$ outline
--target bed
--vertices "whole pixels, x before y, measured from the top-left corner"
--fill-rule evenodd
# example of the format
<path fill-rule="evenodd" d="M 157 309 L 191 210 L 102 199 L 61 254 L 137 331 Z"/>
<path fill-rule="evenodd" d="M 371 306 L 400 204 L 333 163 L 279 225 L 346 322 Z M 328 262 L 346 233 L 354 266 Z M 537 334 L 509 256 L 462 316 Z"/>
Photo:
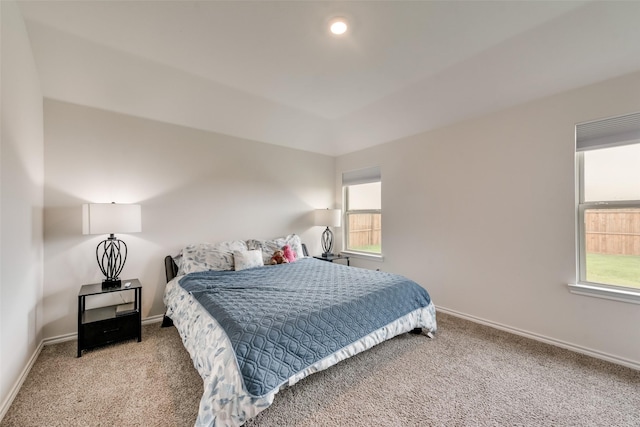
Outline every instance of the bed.
<path fill-rule="evenodd" d="M 165 258 L 167 281 L 164 298 L 167 309 L 163 325 L 174 324 L 204 384 L 196 426 L 239 426 L 271 405 L 278 391 L 294 384 L 304 378 L 402 333 L 415 332 L 430 336 L 436 330 L 435 309 L 425 288 L 399 275 L 345 266 L 308 257 L 304 245 L 296 244 L 297 261 L 285 264 L 267 265 L 271 249 L 282 244 L 286 238 L 270 242 L 242 241 L 207 247 L 203 250 L 183 250 L 181 259 Z M 240 262 L 247 252 L 260 259 L 247 266 Z M 195 270 L 188 267 L 193 259 L 198 266 Z"/>

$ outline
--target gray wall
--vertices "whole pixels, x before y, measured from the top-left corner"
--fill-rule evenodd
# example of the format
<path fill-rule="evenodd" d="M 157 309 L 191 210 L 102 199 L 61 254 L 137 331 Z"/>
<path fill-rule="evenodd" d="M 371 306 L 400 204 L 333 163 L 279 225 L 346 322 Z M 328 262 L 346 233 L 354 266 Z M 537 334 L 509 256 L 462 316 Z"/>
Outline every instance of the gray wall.
<path fill-rule="evenodd" d="M 383 263 L 356 259 L 353 264 L 407 274 L 429 290 L 437 307 L 576 349 L 638 367 L 640 358 L 640 306 L 633 304 L 570 294 L 566 285 L 576 281 L 574 155 L 574 125 L 579 122 L 640 110 L 640 72 L 624 77 L 536 101 L 477 119 L 339 157 L 336 166 L 336 179 L 339 183 L 341 172 L 376 165 L 381 165 L 383 209 Z"/>
<path fill-rule="evenodd" d="M 164 310 L 162 299 L 165 283 L 163 265 L 164 255 L 177 253 L 185 244 L 251 238 L 270 238 L 292 233 L 299 234 L 312 253 L 320 252 L 319 239 L 322 229 L 312 225 L 311 212 L 316 208 L 328 207 L 334 200 L 335 158 L 286 148 L 45 99 L 45 136 L 44 309 L 44 335 L 48 338 L 76 333 L 76 315 L 77 293 L 81 284 L 99 282 L 102 278 L 95 259 L 95 246 L 107 236 L 86 236 L 81 234 L 81 204 L 86 203 L 138 203 L 142 205 L 142 233 L 118 236 L 128 244 L 129 255 L 121 278 L 140 278 L 143 285 L 143 318 L 162 314 Z"/>
<path fill-rule="evenodd" d="M 42 338 L 42 215 L 43 193 L 43 126 L 42 95 L 25 25 L 15 2 L 3 0 L 0 4 L 1 24 L 1 98 L 0 183 L 0 419 L 7 408 L 8 399 L 17 391 L 15 385 L 19 382 L 30 359 L 35 355 Z"/>

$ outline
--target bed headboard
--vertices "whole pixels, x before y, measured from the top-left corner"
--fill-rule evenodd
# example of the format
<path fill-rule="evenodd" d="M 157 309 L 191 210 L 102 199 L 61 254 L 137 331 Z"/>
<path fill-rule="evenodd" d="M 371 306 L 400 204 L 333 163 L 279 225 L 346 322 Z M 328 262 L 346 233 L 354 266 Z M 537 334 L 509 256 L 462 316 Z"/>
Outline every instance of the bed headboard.
<path fill-rule="evenodd" d="M 177 276 L 178 268 L 172 256 L 167 255 L 164 260 L 166 280 L 168 284 L 168 282 Z M 306 244 L 302 243 L 302 248 L 304 256 L 309 256 Z"/>
<path fill-rule="evenodd" d="M 171 280 L 176 277 L 178 270 L 178 268 L 172 256 L 168 255 L 169 256 L 166 256 L 164 260 L 165 268 L 166 279 L 167 283 Z"/>

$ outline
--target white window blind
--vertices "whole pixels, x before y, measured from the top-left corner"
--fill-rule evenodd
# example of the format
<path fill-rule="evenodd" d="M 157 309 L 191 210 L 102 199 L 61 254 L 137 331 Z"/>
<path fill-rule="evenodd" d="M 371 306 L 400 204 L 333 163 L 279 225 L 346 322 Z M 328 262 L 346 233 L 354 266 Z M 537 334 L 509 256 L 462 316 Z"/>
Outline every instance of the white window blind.
<path fill-rule="evenodd" d="M 373 182 L 377 182 L 381 181 L 381 175 L 379 166 L 375 166 L 369 168 L 361 169 L 347 172 L 343 172 L 342 177 L 342 185 L 345 186 L 370 183 Z"/>
<path fill-rule="evenodd" d="M 640 112 L 583 123 L 576 126 L 576 151 L 580 152 L 590 150 L 631 144 L 640 142 Z"/>

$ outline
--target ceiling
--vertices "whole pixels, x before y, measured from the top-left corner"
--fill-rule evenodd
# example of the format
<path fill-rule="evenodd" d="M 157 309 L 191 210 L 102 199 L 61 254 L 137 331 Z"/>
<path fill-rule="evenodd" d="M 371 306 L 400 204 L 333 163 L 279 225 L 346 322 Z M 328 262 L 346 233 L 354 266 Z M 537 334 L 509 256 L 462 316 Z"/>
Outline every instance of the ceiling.
<path fill-rule="evenodd" d="M 248 139 L 336 156 L 415 134 L 548 95 L 640 70 L 640 2 L 520 1 L 341 1 L 20 1 L 45 97 Z M 333 36 L 328 31 L 328 22 L 337 15 L 348 18 L 350 29 L 344 36 Z"/>

